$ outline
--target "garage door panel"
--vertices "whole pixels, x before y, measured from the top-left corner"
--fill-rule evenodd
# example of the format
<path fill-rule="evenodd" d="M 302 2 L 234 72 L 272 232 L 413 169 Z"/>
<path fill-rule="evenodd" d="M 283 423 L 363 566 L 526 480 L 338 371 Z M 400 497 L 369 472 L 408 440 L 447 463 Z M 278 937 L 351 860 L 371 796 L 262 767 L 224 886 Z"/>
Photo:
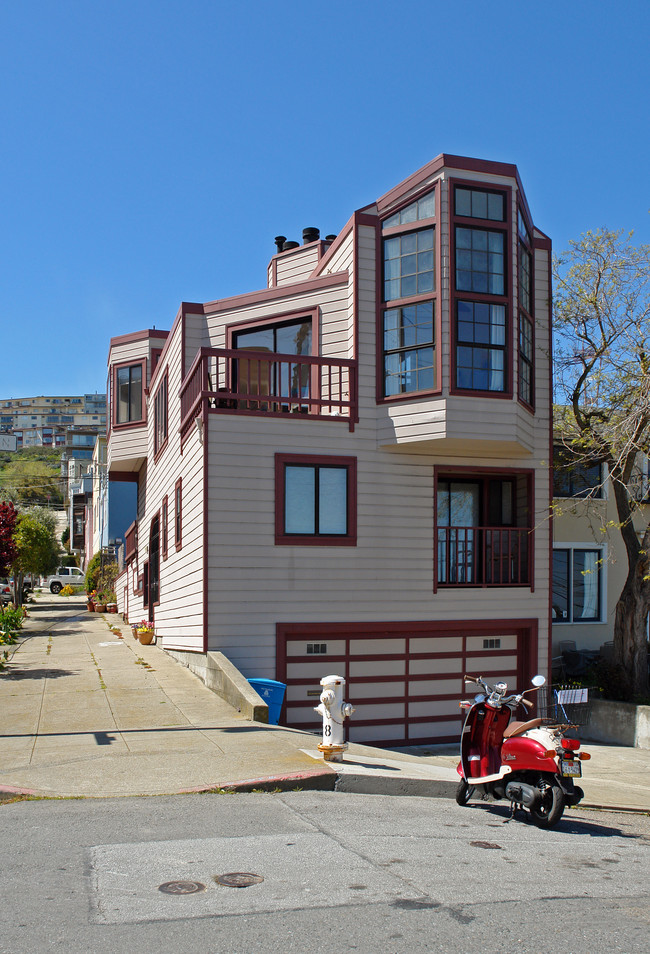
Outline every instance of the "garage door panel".
<path fill-rule="evenodd" d="M 458 699 L 453 700 L 432 700 L 417 702 L 409 702 L 408 709 L 408 714 L 409 718 L 429 717 L 445 715 L 452 716 L 459 712 Z"/>
<path fill-rule="evenodd" d="M 355 726 L 350 725 L 349 730 L 349 740 L 355 742 L 362 742 L 369 743 L 381 741 L 393 742 L 397 744 L 404 739 L 405 729 L 404 724 L 391 725 Z"/>
<path fill-rule="evenodd" d="M 351 661 L 349 667 L 350 681 L 356 677 L 363 678 L 374 676 L 404 676 L 406 668 L 405 660 L 373 660 L 370 659 L 361 661 Z"/>
<path fill-rule="evenodd" d="M 380 638 L 350 639 L 350 653 L 352 656 L 361 655 L 369 655 L 376 656 L 390 654 L 404 655 L 406 648 L 406 640 L 402 638 L 397 639 L 385 637 Z"/>
<path fill-rule="evenodd" d="M 480 652 L 492 650 L 508 650 L 515 653 L 517 649 L 517 639 L 516 635 L 500 635 L 498 636 L 475 636 L 467 637 L 466 645 L 467 653 Z"/>
<path fill-rule="evenodd" d="M 336 655 L 345 656 L 346 652 L 346 640 L 342 639 L 332 639 L 325 637 L 320 637 L 316 638 L 309 638 L 287 642 L 287 656 L 301 656 L 316 655 L 325 657 Z"/>
<path fill-rule="evenodd" d="M 459 636 L 455 637 L 447 636 L 435 636 L 419 637 L 411 636 L 409 642 L 409 650 L 411 654 L 428 653 L 452 653 L 460 655 L 463 651 L 463 638 Z"/>
<path fill-rule="evenodd" d="M 389 703 L 361 704 L 356 707 L 356 711 L 352 718 L 359 721 L 374 720 L 397 719 L 404 719 L 405 715 L 405 705 L 402 701 L 401 703 Z"/>
<path fill-rule="evenodd" d="M 354 703 L 358 700 L 363 699 L 387 697 L 404 697 L 406 693 L 406 683 L 403 681 L 393 682 L 395 681 L 377 683 L 377 682 L 368 683 L 352 682 L 346 688 L 347 695 L 350 701 Z"/>
<path fill-rule="evenodd" d="M 455 741 L 459 738 L 461 724 L 460 719 L 429 723 L 412 723 L 409 727 L 409 741 L 414 742 L 418 740 L 433 738 L 438 739 L 450 738 Z"/>
<path fill-rule="evenodd" d="M 427 696 L 454 693 L 459 699 L 463 691 L 462 679 L 458 678 L 451 679 L 411 680 L 409 694 L 411 698 L 422 696 Z"/>
<path fill-rule="evenodd" d="M 462 674 L 463 662 L 462 664 L 462 653 L 461 658 L 409 659 L 408 664 L 409 674 L 414 675 L 418 674 L 431 675 L 438 673 L 458 673 Z"/>

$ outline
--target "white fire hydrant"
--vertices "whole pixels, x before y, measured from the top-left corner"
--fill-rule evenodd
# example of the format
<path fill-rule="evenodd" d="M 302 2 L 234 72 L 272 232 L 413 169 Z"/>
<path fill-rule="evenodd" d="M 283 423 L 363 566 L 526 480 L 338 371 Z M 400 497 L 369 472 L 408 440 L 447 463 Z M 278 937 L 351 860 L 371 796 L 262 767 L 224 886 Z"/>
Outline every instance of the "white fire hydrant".
<path fill-rule="evenodd" d="M 330 675 L 320 679 L 320 684 L 323 688 L 320 697 L 320 705 L 313 708 L 323 717 L 323 741 L 317 746 L 326 761 L 343 762 L 343 753 L 347 747 L 344 737 L 343 723 L 345 718 L 351 715 L 355 711 L 355 707 L 348 703 L 343 702 L 343 692 L 345 684 L 345 678 L 337 675 Z"/>

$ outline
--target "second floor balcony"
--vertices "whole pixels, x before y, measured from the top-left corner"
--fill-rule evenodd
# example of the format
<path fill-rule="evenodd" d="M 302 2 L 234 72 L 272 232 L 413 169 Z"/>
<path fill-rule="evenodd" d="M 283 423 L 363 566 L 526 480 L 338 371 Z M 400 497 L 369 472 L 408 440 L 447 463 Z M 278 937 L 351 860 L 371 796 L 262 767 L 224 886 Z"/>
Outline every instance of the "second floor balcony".
<path fill-rule="evenodd" d="M 205 399 L 210 411 L 244 415 L 281 417 L 288 414 L 298 414 L 308 418 L 346 421 L 351 428 L 358 419 L 356 362 L 348 359 L 247 350 L 201 348 L 181 387 L 181 434 L 188 432 Z"/>
<path fill-rule="evenodd" d="M 437 528 L 437 581 L 439 586 L 511 586 L 530 584 L 532 533 L 530 528 L 473 526 L 445 526 Z"/>

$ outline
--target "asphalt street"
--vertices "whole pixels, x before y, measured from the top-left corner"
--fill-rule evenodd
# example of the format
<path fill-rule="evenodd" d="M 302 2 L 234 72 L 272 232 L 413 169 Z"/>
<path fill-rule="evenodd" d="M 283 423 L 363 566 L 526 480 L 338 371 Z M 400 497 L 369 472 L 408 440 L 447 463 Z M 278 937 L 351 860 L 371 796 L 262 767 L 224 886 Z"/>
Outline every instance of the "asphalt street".
<path fill-rule="evenodd" d="M 555 830 L 542 831 L 521 821 L 508 821 L 505 808 L 496 804 L 461 809 L 453 800 L 304 791 L 278 794 L 192 794 L 151 798 L 39 800 L 0 804 L 0 833 L 3 855 L 0 953 L 35 954 L 42 952 L 145 954 L 156 951 L 234 954 L 348 952 L 503 954 L 506 950 L 522 954 L 618 952 L 648 954 L 650 931 L 648 892 L 650 818 L 646 815 L 570 810 Z M 214 878 L 235 873 L 258 875 L 255 883 L 243 888 L 221 885 Z M 171 894 L 159 890 L 172 883 Z"/>

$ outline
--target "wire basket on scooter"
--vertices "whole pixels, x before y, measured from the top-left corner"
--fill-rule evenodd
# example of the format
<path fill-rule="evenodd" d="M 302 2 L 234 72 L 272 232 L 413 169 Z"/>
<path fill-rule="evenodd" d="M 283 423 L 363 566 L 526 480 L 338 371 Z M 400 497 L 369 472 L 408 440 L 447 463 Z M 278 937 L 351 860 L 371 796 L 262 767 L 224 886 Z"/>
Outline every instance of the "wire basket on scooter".
<path fill-rule="evenodd" d="M 591 714 L 593 689 L 571 686 L 547 686 L 540 688 L 537 699 L 537 710 L 539 715 L 545 722 L 575 726 L 584 726 L 588 724 Z"/>

